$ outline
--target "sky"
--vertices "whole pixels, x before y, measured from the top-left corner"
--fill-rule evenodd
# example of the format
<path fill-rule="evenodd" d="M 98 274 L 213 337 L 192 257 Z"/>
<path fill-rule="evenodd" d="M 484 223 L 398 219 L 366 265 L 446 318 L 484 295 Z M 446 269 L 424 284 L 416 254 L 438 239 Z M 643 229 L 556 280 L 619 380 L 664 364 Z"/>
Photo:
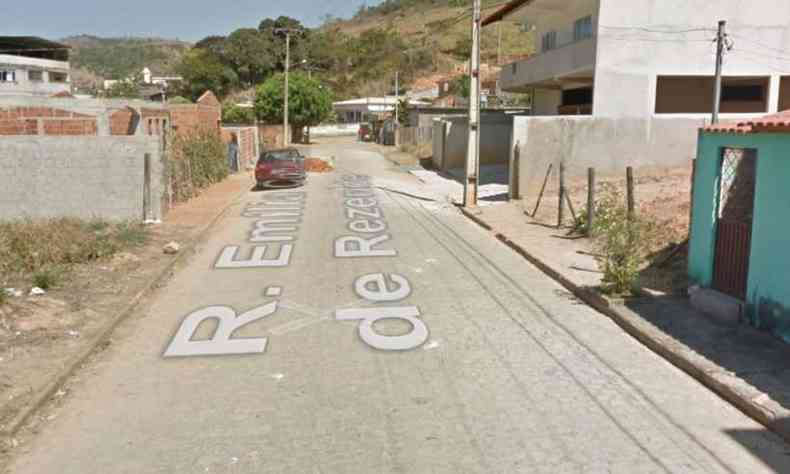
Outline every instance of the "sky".
<path fill-rule="evenodd" d="M 158 0 L 40 0 L 36 2 L 1 0 L 0 5 L 0 17 L 5 20 L 0 30 L 0 35 L 15 35 L 38 36 L 50 39 L 57 39 L 82 33 L 104 37 L 135 36 L 150 36 L 195 41 L 210 35 L 225 35 L 238 28 L 245 27 L 257 27 L 261 20 L 268 17 L 275 18 L 281 15 L 291 16 L 300 20 L 308 26 L 318 26 L 327 14 L 339 17 L 349 17 L 364 4 L 370 6 L 379 4 L 382 0 Z"/>

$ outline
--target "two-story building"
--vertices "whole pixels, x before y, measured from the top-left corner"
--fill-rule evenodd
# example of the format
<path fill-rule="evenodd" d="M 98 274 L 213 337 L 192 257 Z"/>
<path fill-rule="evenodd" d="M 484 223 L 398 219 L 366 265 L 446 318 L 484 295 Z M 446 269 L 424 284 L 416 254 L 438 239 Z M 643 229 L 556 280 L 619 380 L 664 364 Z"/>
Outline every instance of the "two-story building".
<path fill-rule="evenodd" d="M 502 91 L 533 93 L 533 116 L 514 120 L 514 144 L 519 143 L 522 159 L 538 159 L 543 174 L 546 162 L 565 162 L 569 173 L 583 173 L 589 165 L 606 172 L 619 172 L 626 166 L 675 166 L 686 163 L 696 155 L 696 130 L 710 118 L 713 109 L 717 27 L 720 20 L 727 21 L 721 102 L 721 120 L 737 120 L 790 108 L 790 2 L 783 0 L 512 0 L 482 22 L 487 26 L 503 20 L 522 23 L 525 33 L 534 35 L 536 51 L 532 57 L 504 66 L 499 78 Z"/>
<path fill-rule="evenodd" d="M 0 38 L 0 95 L 16 95 L 47 96 L 60 95 L 71 93 L 69 56 L 70 46 L 35 37 L 4 36 Z"/>

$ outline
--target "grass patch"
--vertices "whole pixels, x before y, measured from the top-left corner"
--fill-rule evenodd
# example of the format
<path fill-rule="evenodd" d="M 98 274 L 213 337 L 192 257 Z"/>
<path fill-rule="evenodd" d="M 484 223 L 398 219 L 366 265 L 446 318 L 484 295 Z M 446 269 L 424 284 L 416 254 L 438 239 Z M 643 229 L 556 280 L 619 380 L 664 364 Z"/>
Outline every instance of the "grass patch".
<path fill-rule="evenodd" d="M 32 276 L 32 282 L 33 286 L 46 290 L 53 288 L 60 283 L 62 275 L 62 270 L 51 268 L 43 268 L 34 272 Z"/>
<path fill-rule="evenodd" d="M 34 220 L 30 219 L 0 222 L 0 280 L 29 276 L 37 286 L 46 289 L 44 285 L 55 286 L 71 265 L 80 264 L 111 256 L 122 249 L 140 245 L 146 241 L 148 231 L 142 224 L 126 222 L 114 223 L 98 220 L 87 221 L 73 218 L 55 218 L 57 219 Z"/>

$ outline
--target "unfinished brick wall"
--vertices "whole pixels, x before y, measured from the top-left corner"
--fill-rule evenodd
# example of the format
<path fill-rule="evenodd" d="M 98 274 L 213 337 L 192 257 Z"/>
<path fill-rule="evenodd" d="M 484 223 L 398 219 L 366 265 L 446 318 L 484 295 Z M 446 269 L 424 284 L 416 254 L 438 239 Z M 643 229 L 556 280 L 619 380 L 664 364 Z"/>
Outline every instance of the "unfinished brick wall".
<path fill-rule="evenodd" d="M 221 105 L 217 98 L 211 91 L 207 91 L 195 104 L 183 104 L 169 105 L 168 108 L 171 117 L 173 130 L 180 136 L 187 136 L 202 130 L 208 130 L 220 134 L 221 110 Z"/>
<path fill-rule="evenodd" d="M 261 143 L 262 150 L 269 149 L 283 148 L 283 125 L 259 125 L 259 135 Z"/>
<path fill-rule="evenodd" d="M 17 107 L 13 108 L 0 109 L 0 135 L 8 136 L 13 135 L 96 135 L 98 130 L 96 118 L 88 115 L 50 107 Z"/>

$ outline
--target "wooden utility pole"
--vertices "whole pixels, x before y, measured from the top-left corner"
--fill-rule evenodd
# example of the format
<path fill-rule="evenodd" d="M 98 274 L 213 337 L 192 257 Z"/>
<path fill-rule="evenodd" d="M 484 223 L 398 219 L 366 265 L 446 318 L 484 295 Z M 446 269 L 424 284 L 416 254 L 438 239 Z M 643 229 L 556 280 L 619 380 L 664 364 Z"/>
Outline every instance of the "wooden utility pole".
<path fill-rule="evenodd" d="M 635 213 L 635 205 L 634 186 L 634 182 L 633 169 L 630 165 L 626 170 L 626 178 L 627 210 L 629 220 L 634 218 Z"/>
<path fill-rule="evenodd" d="M 726 33 L 725 34 L 726 25 L 726 21 L 721 20 L 718 25 L 717 41 L 717 50 L 715 76 L 715 81 L 713 103 L 712 124 L 715 124 L 719 122 L 719 115 L 721 99 L 722 81 L 722 67 Z"/>
<path fill-rule="evenodd" d="M 472 31 L 472 50 L 470 62 L 470 86 L 469 109 L 469 134 L 464 185 L 464 194 L 463 207 L 477 207 L 478 199 L 479 169 L 480 133 L 480 40 L 481 18 L 481 0 L 474 0 Z"/>
<path fill-rule="evenodd" d="M 588 170 L 588 188 L 587 211 L 587 223 L 586 232 L 587 236 L 591 236 L 595 218 L 595 169 L 591 167 Z"/>

